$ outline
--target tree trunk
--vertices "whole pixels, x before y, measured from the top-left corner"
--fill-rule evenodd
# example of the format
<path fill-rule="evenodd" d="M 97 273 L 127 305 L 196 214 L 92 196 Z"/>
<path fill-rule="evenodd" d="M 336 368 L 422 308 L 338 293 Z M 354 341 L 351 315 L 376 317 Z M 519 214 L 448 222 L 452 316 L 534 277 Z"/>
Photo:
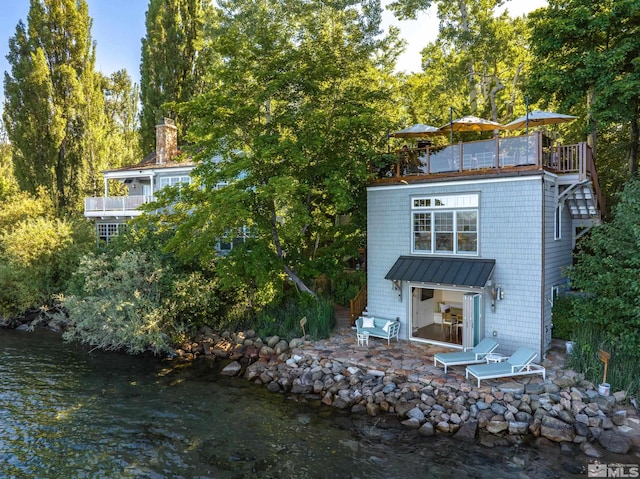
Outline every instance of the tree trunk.
<path fill-rule="evenodd" d="M 491 89 L 489 94 L 491 106 L 492 116 L 492 121 L 498 121 L 498 117 L 496 101 L 496 97 L 497 93 L 505 88 L 497 76 L 495 78 L 496 83 L 492 89 Z"/>
<path fill-rule="evenodd" d="M 309 294 L 317 299 L 317 295 L 308 287 L 285 261 L 285 255 L 282 249 L 277 228 L 277 219 L 275 211 L 273 209 L 271 213 L 272 217 L 271 219 L 272 225 L 272 234 L 277 254 L 282 262 L 284 270 L 292 281 L 297 285 L 300 290 Z"/>
<path fill-rule="evenodd" d="M 596 122 L 593 118 L 592 113 L 592 107 L 595 96 L 595 91 L 592 86 L 587 93 L 587 104 L 588 118 L 588 122 L 591 127 L 589 135 L 587 141 L 588 146 L 590 146 L 595 155 L 596 150 L 597 138 L 597 126 Z"/>
<path fill-rule="evenodd" d="M 630 175 L 635 175 L 638 170 L 638 152 L 640 139 L 640 135 L 638 121 L 638 106 L 636 103 L 635 108 L 635 113 L 632 117 L 630 124 L 629 153 L 629 169 Z"/>
<path fill-rule="evenodd" d="M 477 113 L 477 84 L 475 71 L 473 63 L 471 59 L 468 63 L 469 87 L 469 103 L 472 115 Z M 468 33 L 469 31 L 468 15 L 465 0 L 459 0 L 458 3 L 460 11 L 461 25 L 463 32 Z M 464 50 L 467 50 L 466 45 Z"/>
<path fill-rule="evenodd" d="M 512 82 L 512 92 L 509 104 L 507 104 L 506 109 L 507 118 L 511 118 L 515 116 L 514 114 L 515 110 L 516 92 L 518 91 L 517 87 L 520 77 L 521 72 L 525 64 L 520 63 L 517 68 Z"/>

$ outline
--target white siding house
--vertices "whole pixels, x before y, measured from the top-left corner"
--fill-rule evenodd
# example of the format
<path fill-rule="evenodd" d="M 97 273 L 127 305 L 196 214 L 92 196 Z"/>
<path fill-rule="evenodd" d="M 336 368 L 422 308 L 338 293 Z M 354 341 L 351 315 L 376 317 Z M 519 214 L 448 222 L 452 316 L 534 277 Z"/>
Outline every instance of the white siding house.
<path fill-rule="evenodd" d="M 127 221 L 141 214 L 139 207 L 143 204 L 153 201 L 156 193 L 165 186 L 191 183 L 190 175 L 195 165 L 190 159 L 175 161 L 179 153 L 177 145 L 177 129 L 173 120 L 164 118 L 160 124 L 156 126 L 156 150 L 145 157 L 139 164 L 103 171 L 104 183 L 104 196 L 85 198 L 84 216 L 95 221 L 97 237 L 107 242 L 113 237 L 118 235 L 126 226 Z M 121 182 L 126 186 L 127 194 L 123 196 L 111 196 L 109 190 L 109 180 L 116 180 Z"/>
<path fill-rule="evenodd" d="M 520 156 L 509 156 L 511 138 L 466 143 L 432 153 L 428 148 L 414 152 L 419 159 L 419 168 L 410 170 L 400 162 L 369 185 L 367 211 L 368 314 L 401 321 L 400 337 L 412 341 L 436 343 L 460 348 L 474 345 L 485 336 L 494 337 L 500 344 L 498 351 L 507 354 L 522 346 L 535 350 L 542 357 L 550 346 L 552 326 L 551 309 L 554 296 L 567 286 L 562 269 L 572 264 L 572 253 L 577 237 L 599 219 L 600 202 L 596 175 L 590 150 L 582 144 L 543 149 L 540 132 L 526 138 L 529 149 Z M 485 164 L 477 165 L 466 152 L 484 151 Z"/>

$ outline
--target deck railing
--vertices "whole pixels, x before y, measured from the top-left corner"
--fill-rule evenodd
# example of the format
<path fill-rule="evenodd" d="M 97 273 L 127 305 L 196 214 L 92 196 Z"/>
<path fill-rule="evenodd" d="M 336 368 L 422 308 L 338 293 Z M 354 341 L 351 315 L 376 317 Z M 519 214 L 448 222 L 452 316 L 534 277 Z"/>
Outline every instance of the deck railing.
<path fill-rule="evenodd" d="M 120 196 L 98 197 L 93 197 L 85 198 L 84 206 L 85 210 L 85 215 L 90 214 L 103 213 L 122 212 L 122 213 L 135 211 L 143 204 L 148 203 L 154 200 L 154 196 L 140 195 L 133 196 Z"/>
<path fill-rule="evenodd" d="M 536 165 L 541 166 L 550 153 L 550 148 L 543 148 L 542 136 L 539 131 L 528 135 L 501 138 L 497 137 L 493 139 L 461 143 L 440 147 L 402 148 L 385 164 L 381 165 L 376 172 L 379 178 L 388 177 L 461 172 L 494 168 L 502 168 L 527 165 Z"/>
<path fill-rule="evenodd" d="M 396 181 L 393 178 L 406 178 L 433 175 L 441 175 L 487 171 L 499 172 L 506 169 L 510 171 L 519 167 L 542 167 L 558 174 L 573 174 L 578 176 L 578 180 L 591 180 L 599 211 L 605 211 L 604 197 L 601 192 L 592 149 L 584 142 L 570 145 L 553 145 L 539 132 L 534 132 L 528 135 L 500 138 L 463 143 L 439 147 L 403 148 L 390 155 L 386 155 L 372 171 L 376 182 Z"/>
<path fill-rule="evenodd" d="M 595 171 L 589 163 L 594 161 L 591 149 L 583 142 L 572 145 L 558 145 L 552 146 L 540 132 L 515 137 L 496 137 L 492 139 L 461 143 L 441 147 L 401 148 L 381 161 L 380 165 L 372 171 L 380 179 L 384 178 L 464 172 L 477 170 L 509 168 L 523 166 L 531 166 L 544 167 L 558 173 L 578 173 L 581 179 L 586 179 Z"/>

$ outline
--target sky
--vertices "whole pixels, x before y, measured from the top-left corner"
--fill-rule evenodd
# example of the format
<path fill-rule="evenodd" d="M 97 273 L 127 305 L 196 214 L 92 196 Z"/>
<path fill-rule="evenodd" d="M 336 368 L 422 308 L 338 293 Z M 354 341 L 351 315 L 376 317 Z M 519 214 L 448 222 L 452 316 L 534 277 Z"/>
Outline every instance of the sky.
<path fill-rule="evenodd" d="M 108 75 L 120 69 L 126 69 L 134 81 L 139 83 L 141 40 L 145 34 L 145 15 L 149 0 L 87 0 L 90 15 L 93 19 L 92 36 L 97 45 L 97 69 Z M 390 12 L 385 11 L 383 18 L 384 28 L 392 24 L 400 27 L 402 36 L 408 43 L 406 52 L 398 60 L 397 71 L 420 72 L 420 51 L 430 42 L 434 41 L 438 32 L 438 22 L 436 11 L 433 7 L 414 21 L 398 21 Z M 0 72 L 9 71 L 7 59 L 9 39 L 15 34 L 15 27 L 20 19 L 26 24 L 29 7 L 29 0 L 0 0 Z M 509 0 L 506 7 L 512 16 L 521 15 L 547 4 L 547 0 Z"/>

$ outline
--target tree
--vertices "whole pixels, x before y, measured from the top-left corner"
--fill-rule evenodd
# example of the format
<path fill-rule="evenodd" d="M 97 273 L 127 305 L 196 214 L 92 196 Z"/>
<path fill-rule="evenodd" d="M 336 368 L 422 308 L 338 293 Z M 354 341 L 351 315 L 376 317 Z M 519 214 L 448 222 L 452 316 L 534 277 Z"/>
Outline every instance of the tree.
<path fill-rule="evenodd" d="M 453 106 L 459 114 L 472 114 L 491 118 L 496 121 L 512 116 L 516 105 L 523 104 L 524 95 L 519 95 L 522 74 L 527 62 L 526 35 L 523 19 L 511 19 L 506 11 L 497 16 L 496 10 L 504 4 L 504 0 L 484 0 L 480 1 L 458 0 L 454 2 L 430 0 L 398 0 L 389 6 L 400 19 L 415 18 L 418 12 L 437 6 L 440 23 L 438 39 L 422 51 L 424 76 L 421 81 L 419 73 L 409 80 L 420 89 L 421 104 L 429 105 L 432 113 L 437 109 L 436 118 L 441 121 L 448 120 L 449 107 Z"/>
<path fill-rule="evenodd" d="M 126 70 L 121 70 L 113 73 L 110 77 L 104 79 L 103 89 L 105 100 L 105 109 L 109 124 L 109 132 L 111 156 L 113 160 L 108 167 L 115 167 L 136 164 L 140 159 L 142 155 L 140 147 L 138 116 L 139 110 L 139 86 L 132 82 L 131 78 Z"/>
<path fill-rule="evenodd" d="M 52 213 L 54 209 L 49 195 L 42 189 L 37 196 L 23 192 L 15 194 L 0 203 L 0 284 L 4 285 L 0 292 L 0 314 L 7 315 L 20 314 L 31 308 L 38 308 L 51 302 L 53 295 L 64 292 L 81 256 L 93 248 L 95 244 L 94 232 L 87 221 L 56 218 Z"/>
<path fill-rule="evenodd" d="M 380 7 L 378 1 L 302 2 L 284 0 L 255 2 L 231 1 L 221 3 L 220 27 L 215 33 L 215 51 L 225 60 L 213 72 L 219 83 L 183 107 L 194 119 L 188 136 L 201 163 L 196 170 L 196 188 L 183 189 L 166 199 L 174 205 L 157 216 L 158 228 L 176 227 L 176 233 L 169 247 L 179 254 L 216 262 L 222 287 L 233 288 L 241 284 L 256 292 L 254 300 L 262 305 L 278 297 L 287 283 L 310 294 L 310 281 L 321 273 L 341 268 L 341 259 L 363 243 L 364 210 L 364 186 L 368 177 L 367 162 L 385 142 L 386 118 L 391 109 L 386 79 L 392 72 L 392 46 L 379 38 Z M 232 240 L 245 234 L 244 242 L 223 259 L 215 256 L 215 243 L 220 239 Z M 338 221 L 345 215 L 352 214 L 352 222 Z M 217 153 L 222 155 L 221 162 L 210 161 Z"/>
<path fill-rule="evenodd" d="M 0 118 L 0 202 L 5 200 L 18 191 L 18 186 L 13 172 L 13 168 L 11 160 L 12 154 L 11 145 L 8 141 L 2 120 Z"/>
<path fill-rule="evenodd" d="M 628 182 L 620 195 L 620 201 L 614 209 L 612 221 L 594 228 L 585 241 L 581 242 L 575 265 L 568 273 L 573 288 L 589 294 L 593 300 L 587 304 L 589 309 L 582 317 L 592 325 L 597 325 L 612 336 L 627 344 L 630 349 L 637 352 L 640 347 L 640 304 L 637 293 L 640 289 L 640 192 L 640 180 L 634 178 Z"/>
<path fill-rule="evenodd" d="M 567 109 L 586 103 L 590 120 L 591 145 L 596 149 L 595 127 L 627 131 L 626 143 L 628 171 L 632 174 L 637 171 L 640 134 L 638 119 L 640 111 L 640 13 L 637 0 L 609 0 L 594 2 L 587 0 L 550 0 L 548 8 L 538 10 L 530 15 L 532 29 L 531 46 L 537 67 L 532 73 L 530 80 L 532 93 L 538 97 L 555 98 Z M 609 169 L 609 165 L 600 163 L 601 171 Z"/>
<path fill-rule="evenodd" d="M 27 26 L 21 21 L 17 25 L 15 34 L 10 40 L 9 62 L 11 66 L 11 74 L 5 73 L 5 91 L 4 120 L 12 146 L 14 171 L 21 189 L 34 194 L 42 185 L 53 195 L 56 208 L 61 212 L 80 207 L 82 197 L 95 189 L 96 177 L 107 149 L 104 145 L 104 109 L 100 81 L 94 70 L 95 50 L 90 34 L 91 22 L 85 0 L 31 0 Z"/>
<path fill-rule="evenodd" d="M 186 102 L 202 90 L 204 67 L 204 20 L 212 21 L 210 2 L 202 0 L 150 0 L 146 18 L 146 36 L 142 41 L 141 86 L 141 98 L 142 108 L 140 117 L 141 137 L 141 148 L 143 152 L 153 151 L 155 147 L 155 126 L 162 117 L 174 118 L 179 129 L 186 131 L 186 119 L 181 118 L 173 104 Z"/>

